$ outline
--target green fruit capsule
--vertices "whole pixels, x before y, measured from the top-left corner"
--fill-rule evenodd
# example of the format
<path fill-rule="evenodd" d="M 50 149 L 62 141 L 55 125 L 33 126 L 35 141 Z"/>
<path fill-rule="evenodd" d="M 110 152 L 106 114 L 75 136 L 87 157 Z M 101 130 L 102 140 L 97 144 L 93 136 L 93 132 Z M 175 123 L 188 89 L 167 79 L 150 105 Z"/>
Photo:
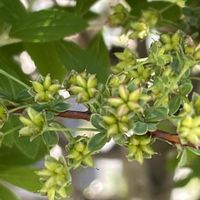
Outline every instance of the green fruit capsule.
<path fill-rule="evenodd" d="M 71 86 L 69 89 L 72 94 L 78 94 L 84 91 L 85 90 L 81 87 L 77 86 Z"/>
<path fill-rule="evenodd" d="M 45 92 L 40 92 L 36 94 L 34 98 L 35 102 L 41 102 L 45 101 Z"/>
<path fill-rule="evenodd" d="M 128 100 L 129 95 L 129 91 L 128 90 L 125 86 L 121 85 L 119 87 L 119 94 L 122 99 L 126 101 L 127 100 Z"/>
<path fill-rule="evenodd" d="M 25 126 L 29 126 L 33 125 L 33 122 L 30 120 L 22 116 L 21 115 L 19 119 Z"/>
<path fill-rule="evenodd" d="M 200 60 L 200 50 L 198 50 L 194 55 L 194 57 L 196 60 Z"/>
<path fill-rule="evenodd" d="M 166 44 L 171 43 L 171 37 L 167 34 L 162 34 L 160 39 L 161 39 L 162 42 Z"/>
<path fill-rule="evenodd" d="M 75 146 L 75 150 L 79 152 L 83 152 L 85 148 L 85 146 L 82 142 L 78 142 Z"/>
<path fill-rule="evenodd" d="M 104 116 L 102 117 L 104 122 L 109 125 L 114 124 L 117 122 L 116 118 L 113 116 Z"/>
<path fill-rule="evenodd" d="M 31 127 L 30 129 L 27 125 L 25 128 L 24 126 L 21 130 L 20 128 L 19 135 L 20 136 L 31 136 L 32 134 Z"/>
<path fill-rule="evenodd" d="M 48 89 L 48 90 L 51 94 L 55 94 L 57 92 L 59 92 L 57 91 L 61 88 L 60 84 L 52 84 Z"/>
<path fill-rule="evenodd" d="M 36 81 L 33 81 L 32 84 L 32 86 L 35 92 L 39 93 L 44 91 L 44 88 L 42 84 Z"/>
<path fill-rule="evenodd" d="M 108 99 L 108 103 L 112 106 L 117 107 L 123 104 L 124 102 L 121 98 L 115 97 L 110 98 Z"/>
<path fill-rule="evenodd" d="M 88 80 L 87 81 L 87 88 L 95 88 L 97 85 L 97 79 L 95 75 L 90 75 Z"/>
<path fill-rule="evenodd" d="M 77 75 L 76 80 L 77 78 L 77 85 L 85 88 L 86 86 L 87 88 L 87 82 L 81 75 Z"/>
<path fill-rule="evenodd" d="M 43 84 L 44 88 L 47 90 L 51 85 L 51 78 L 49 73 L 45 78 Z"/>

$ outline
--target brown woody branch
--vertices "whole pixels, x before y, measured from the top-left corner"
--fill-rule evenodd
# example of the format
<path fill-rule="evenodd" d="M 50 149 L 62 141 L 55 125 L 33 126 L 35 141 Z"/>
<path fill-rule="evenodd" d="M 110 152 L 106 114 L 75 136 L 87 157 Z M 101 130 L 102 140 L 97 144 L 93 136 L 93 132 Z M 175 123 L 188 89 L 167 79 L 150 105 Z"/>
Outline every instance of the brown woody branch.
<path fill-rule="evenodd" d="M 198 149 L 200 149 L 200 147 L 194 146 L 194 145 L 190 143 L 186 144 L 181 144 L 180 138 L 179 138 L 178 134 L 172 134 L 162 131 L 157 130 L 157 131 L 147 133 L 150 135 L 150 136 L 161 139 L 169 143 L 174 145 L 179 144 L 183 146 L 187 146 L 192 147 Z M 80 119 L 88 121 L 90 121 L 90 116 L 92 115 L 88 112 L 76 111 L 65 111 L 67 112 L 62 112 L 57 114 L 57 116 L 64 118 L 76 119 Z M 15 112 L 19 113 L 23 112 L 23 109 L 19 110 Z"/>

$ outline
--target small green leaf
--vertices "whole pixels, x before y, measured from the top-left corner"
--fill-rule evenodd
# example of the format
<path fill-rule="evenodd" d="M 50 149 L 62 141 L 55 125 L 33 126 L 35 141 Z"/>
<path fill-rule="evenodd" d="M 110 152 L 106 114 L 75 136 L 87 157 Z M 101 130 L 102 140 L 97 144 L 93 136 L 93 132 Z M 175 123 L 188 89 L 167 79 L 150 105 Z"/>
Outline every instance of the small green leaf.
<path fill-rule="evenodd" d="M 91 140 L 89 142 L 88 146 L 89 150 L 93 152 L 96 151 L 100 150 L 106 143 L 108 139 L 106 134 L 104 133 L 99 133 L 97 134 L 91 138 Z"/>
<path fill-rule="evenodd" d="M 57 112 L 63 112 L 67 111 L 70 107 L 70 104 L 65 102 L 59 102 L 54 105 L 53 106 L 53 110 Z"/>
<path fill-rule="evenodd" d="M 91 120 L 91 124 L 96 128 L 100 130 L 104 130 L 104 128 L 102 124 L 101 125 L 102 120 L 101 116 L 98 114 L 92 114 L 91 117 L 90 122 Z"/>
<path fill-rule="evenodd" d="M 133 131 L 134 131 L 136 135 L 143 135 L 147 133 L 148 129 L 148 125 L 146 123 L 138 121 L 138 122 L 135 123 L 133 127 Z"/>
<path fill-rule="evenodd" d="M 157 125 L 157 129 L 158 129 L 165 132 L 172 133 L 173 134 L 174 133 L 175 135 L 176 131 L 176 127 L 168 120 L 164 120 L 158 123 L 160 124 Z"/>
<path fill-rule="evenodd" d="M 1 184 L 0 185 L 0 200 L 19 200 L 19 198 L 15 196 L 16 195 L 12 193 L 14 192 L 11 192 L 8 188 Z"/>
<path fill-rule="evenodd" d="M 18 149 L 26 156 L 31 159 L 34 159 L 38 153 L 38 152 L 40 148 L 40 144 L 41 146 L 42 141 L 41 137 L 39 137 L 35 139 L 32 141 L 30 141 L 30 137 L 19 137 L 18 134 L 15 138 L 15 143 Z"/>
<path fill-rule="evenodd" d="M 27 167 L 13 167 L 15 168 L 10 168 L 2 170 L 0 170 L 0 179 L 8 182 L 15 185 L 16 186 L 20 187 L 32 192 L 38 192 L 41 186 L 41 182 L 39 180 L 39 176 L 36 175 L 35 170 Z"/>
<path fill-rule="evenodd" d="M 196 155 L 200 156 L 200 150 L 198 149 L 193 148 L 191 147 L 187 147 L 187 149 Z"/>
<path fill-rule="evenodd" d="M 178 110 L 181 104 L 181 97 L 179 95 L 175 95 L 177 96 L 172 97 L 169 102 L 169 113 L 170 115 L 176 113 Z"/>
<path fill-rule="evenodd" d="M 164 107 L 158 107 L 154 108 L 155 107 L 151 108 L 145 111 L 145 120 L 148 122 L 156 122 L 166 119 L 168 113 L 168 109 Z"/>
<path fill-rule="evenodd" d="M 58 145 L 59 138 L 57 134 L 58 133 L 52 132 L 46 132 L 43 134 L 43 138 L 45 143 L 49 148 L 55 146 L 57 143 Z"/>
<path fill-rule="evenodd" d="M 148 131 L 152 132 L 153 131 L 157 130 L 157 123 L 147 123 L 148 129 Z"/>
<path fill-rule="evenodd" d="M 177 166 L 179 167 L 183 167 L 187 162 L 187 151 L 184 149 L 181 154 L 180 159 Z"/>
<path fill-rule="evenodd" d="M 193 87 L 191 83 L 186 83 L 182 84 L 179 88 L 179 90 L 182 96 L 183 95 L 184 96 L 190 93 L 191 92 Z"/>

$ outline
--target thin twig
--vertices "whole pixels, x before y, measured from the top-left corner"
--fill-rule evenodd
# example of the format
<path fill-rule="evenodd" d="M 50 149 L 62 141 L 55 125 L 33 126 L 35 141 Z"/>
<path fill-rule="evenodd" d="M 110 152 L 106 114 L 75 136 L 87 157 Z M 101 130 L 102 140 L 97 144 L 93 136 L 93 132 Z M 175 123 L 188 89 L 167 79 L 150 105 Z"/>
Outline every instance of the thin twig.
<path fill-rule="evenodd" d="M 196 146 L 190 143 L 186 144 L 182 144 L 180 140 L 179 135 L 177 133 L 173 134 L 158 130 L 155 130 L 157 131 L 147 133 L 152 137 L 161 139 L 171 144 L 176 145 L 178 144 L 182 146 L 186 146 L 191 147 L 196 149 L 200 149 L 200 147 L 198 146 Z M 63 118 L 77 119 L 80 119 L 88 121 L 90 121 L 90 116 L 92 115 L 88 112 L 78 111 L 67 111 L 59 113 L 56 115 Z M 20 113 L 23 112 L 23 109 L 19 110 L 16 110 L 16 113 Z"/>

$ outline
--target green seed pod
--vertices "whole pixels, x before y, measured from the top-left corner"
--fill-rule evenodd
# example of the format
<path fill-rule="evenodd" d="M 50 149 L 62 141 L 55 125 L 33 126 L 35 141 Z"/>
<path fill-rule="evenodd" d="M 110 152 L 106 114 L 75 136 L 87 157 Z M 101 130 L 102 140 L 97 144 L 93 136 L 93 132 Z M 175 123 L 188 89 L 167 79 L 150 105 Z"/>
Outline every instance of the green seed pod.
<path fill-rule="evenodd" d="M 51 85 L 51 78 L 49 73 L 45 78 L 43 84 L 43 85 L 46 90 L 48 90 Z"/>
<path fill-rule="evenodd" d="M 54 94 L 58 92 L 61 87 L 60 84 L 53 84 L 49 86 L 48 91 L 54 95 Z"/>
<path fill-rule="evenodd" d="M 78 94 L 85 91 L 84 90 L 82 87 L 76 86 L 71 86 L 70 89 L 69 89 L 72 94 Z"/>
<path fill-rule="evenodd" d="M 77 75 L 76 80 L 77 78 L 77 85 L 85 88 L 87 87 L 87 82 L 81 75 Z"/>
<path fill-rule="evenodd" d="M 44 102 L 46 97 L 45 96 L 45 92 L 40 92 L 36 94 L 34 98 L 35 102 Z"/>
<path fill-rule="evenodd" d="M 84 92 L 79 93 L 77 97 L 77 101 L 80 102 L 86 102 L 90 100 L 89 94 L 87 92 L 83 91 Z"/>
<path fill-rule="evenodd" d="M 129 96 L 129 92 L 127 88 L 125 86 L 121 85 L 119 87 L 119 94 L 121 98 L 125 101 L 127 101 Z"/>
<path fill-rule="evenodd" d="M 114 124 L 117 122 L 116 118 L 113 116 L 104 116 L 102 117 L 104 122 L 109 125 Z"/>
<path fill-rule="evenodd" d="M 40 113 L 36 115 L 35 116 L 32 121 L 33 121 L 33 122 L 36 126 L 41 127 L 44 125 L 44 119 L 41 113 Z"/>
<path fill-rule="evenodd" d="M 135 160 L 139 162 L 141 164 L 143 164 L 144 160 L 144 159 L 142 151 L 138 149 L 135 154 Z"/>
<path fill-rule="evenodd" d="M 180 33 L 178 30 L 177 32 L 173 34 L 171 40 L 174 45 L 178 45 L 179 44 L 181 39 L 180 34 Z"/>
<path fill-rule="evenodd" d="M 75 144 L 75 150 L 79 152 L 83 152 L 85 148 L 85 145 L 81 142 L 77 142 L 79 143 Z"/>
<path fill-rule="evenodd" d="M 40 92 L 44 92 L 44 88 L 42 84 L 36 81 L 33 81 L 32 84 L 32 86 L 35 92 L 40 93 Z"/>
<path fill-rule="evenodd" d="M 107 100 L 110 105 L 116 107 L 117 107 L 123 104 L 124 102 L 121 98 L 115 97 L 111 97 L 113 98 L 110 98 Z"/>
<path fill-rule="evenodd" d="M 94 165 L 93 160 L 91 156 L 87 156 L 83 161 L 83 164 L 89 167 L 93 167 Z"/>
<path fill-rule="evenodd" d="M 124 104 L 120 105 L 117 109 L 117 114 L 119 117 L 125 115 L 129 112 L 129 106 L 128 108 L 127 104 Z"/>
<path fill-rule="evenodd" d="M 32 134 L 31 128 L 27 126 L 25 128 L 24 126 L 21 130 L 20 128 L 19 135 L 20 136 L 31 136 Z"/>
<path fill-rule="evenodd" d="M 171 37 L 167 34 L 162 34 L 161 37 L 161 41 L 166 44 L 172 43 L 171 42 Z"/>
<path fill-rule="evenodd" d="M 94 96 L 97 94 L 97 90 L 94 88 L 89 88 L 88 90 L 88 94 L 90 98 L 96 97 Z"/>
<path fill-rule="evenodd" d="M 138 89 L 130 93 L 129 97 L 129 101 L 134 102 L 136 102 L 140 99 L 141 95 L 141 90 Z"/>
<path fill-rule="evenodd" d="M 107 134 L 109 138 L 110 137 L 119 133 L 118 127 L 117 124 L 112 124 L 112 126 L 111 124 L 107 130 Z"/>
<path fill-rule="evenodd" d="M 194 57 L 196 60 L 200 60 L 200 51 L 199 49 L 196 53 L 195 51 Z"/>
<path fill-rule="evenodd" d="M 88 80 L 87 81 L 87 88 L 95 88 L 97 85 L 97 80 L 96 75 L 90 75 Z"/>
<path fill-rule="evenodd" d="M 22 116 L 20 116 L 19 120 L 26 126 L 32 126 L 33 124 L 34 123 L 30 120 Z"/>
<path fill-rule="evenodd" d="M 1 103 L 0 104 L 0 127 L 1 129 L 7 120 L 8 118 L 8 112 L 5 106 Z"/>

